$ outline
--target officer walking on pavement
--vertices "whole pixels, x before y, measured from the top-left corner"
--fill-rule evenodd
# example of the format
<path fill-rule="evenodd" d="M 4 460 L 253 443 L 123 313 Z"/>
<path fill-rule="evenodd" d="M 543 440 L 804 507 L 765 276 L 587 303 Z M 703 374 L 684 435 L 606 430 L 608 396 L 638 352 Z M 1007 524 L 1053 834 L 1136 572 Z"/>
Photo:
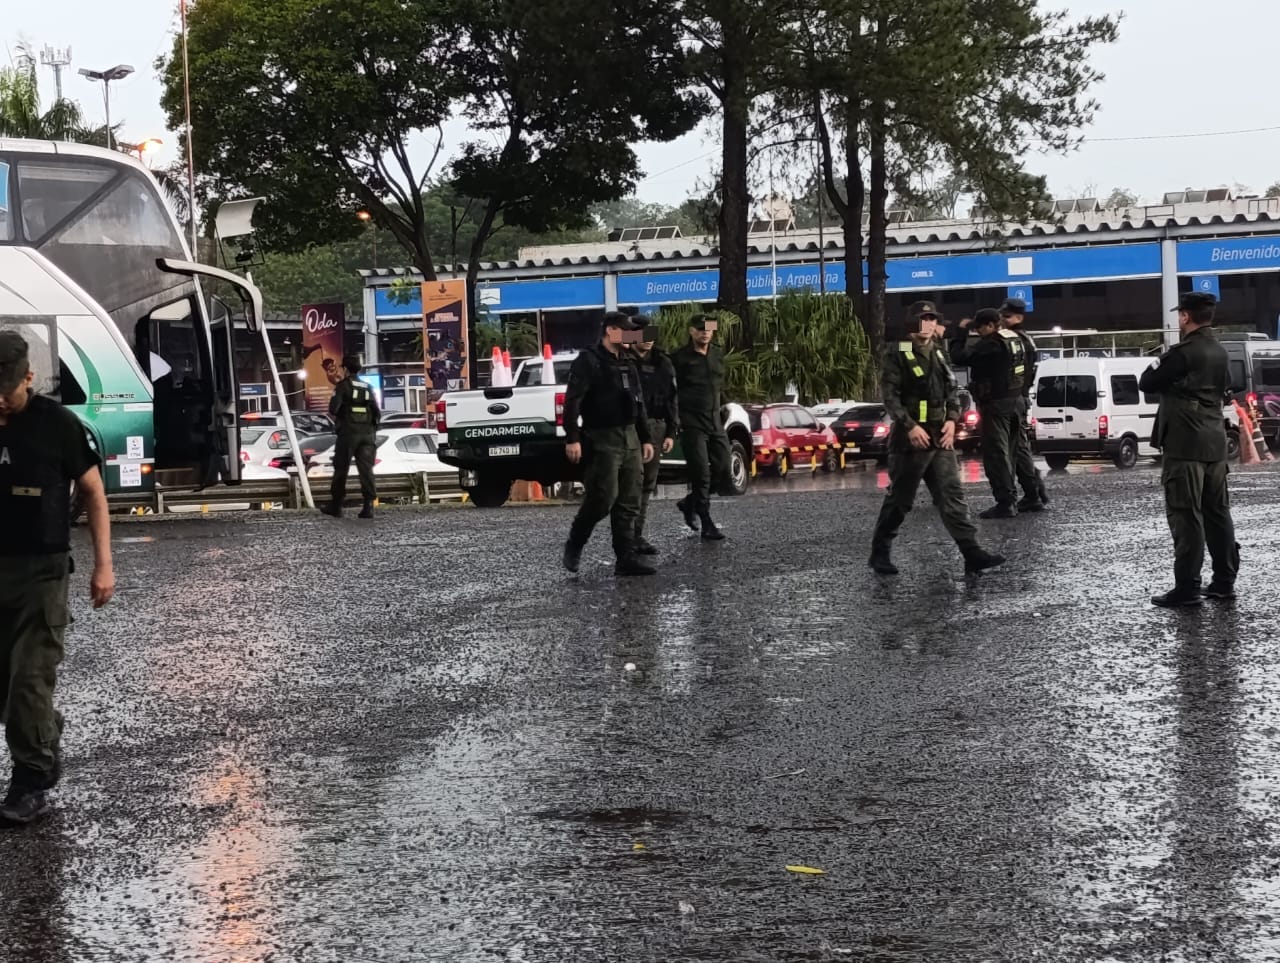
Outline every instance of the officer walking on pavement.
<path fill-rule="evenodd" d="M 1003 327 L 1016 335 L 1022 344 L 1026 367 L 1021 399 L 1021 418 L 1022 430 L 1015 436 L 1014 463 L 1015 476 L 1024 496 L 1016 505 L 1019 511 L 1032 512 L 1044 511 L 1049 500 L 1043 477 L 1035 464 L 1030 438 L 1028 419 L 1031 408 L 1030 391 L 1035 384 L 1038 367 L 1038 352 L 1035 342 L 1023 327 L 1027 303 L 1021 298 L 1008 298 L 999 309 Z"/>
<path fill-rule="evenodd" d="M 636 527 L 642 503 L 644 465 L 656 459 L 639 376 L 629 345 L 639 344 L 644 325 L 619 312 L 610 312 L 605 316 L 603 341 L 579 353 L 570 367 L 564 402 L 566 456 L 572 464 L 583 463 L 584 496 L 563 551 L 563 566 L 570 572 L 578 572 L 583 551 L 597 523 L 610 517 L 617 576 L 653 575 L 656 569 L 637 554 Z"/>
<path fill-rule="evenodd" d="M 710 496 L 713 490 L 723 493 L 732 489 L 730 448 L 722 417 L 725 360 L 723 351 L 713 343 L 718 323 L 711 315 L 697 314 L 690 319 L 690 341 L 671 355 L 676 377 L 682 448 L 686 462 L 691 493 L 676 504 L 689 528 L 696 530 L 700 521 L 702 540 L 721 541 L 725 536 L 712 519 L 710 512 Z"/>
<path fill-rule="evenodd" d="M 0 710 L 12 763 L 11 779 L 0 810 L 0 823 L 28 824 L 50 810 L 48 793 L 60 780 L 63 716 L 53 708 L 57 669 L 64 656 L 64 634 L 70 619 L 67 603 L 70 570 L 71 485 L 76 484 L 85 503 L 95 556 L 89 592 L 95 609 L 107 604 L 114 592 L 108 508 L 98 463 L 79 420 L 54 400 L 33 393 L 28 343 L 15 331 L 0 331 Z"/>
<path fill-rule="evenodd" d="M 882 400 L 892 421 L 890 438 L 889 485 L 872 538 L 869 566 L 879 575 L 897 575 L 898 569 L 891 560 L 890 544 L 913 507 L 921 480 L 925 483 L 948 531 L 960 549 L 969 575 L 1004 564 L 1005 559 L 978 546 L 977 531 L 964 497 L 954 445 L 956 426 L 960 414 L 957 387 L 953 374 L 934 337 L 937 313 L 932 302 L 917 302 L 910 308 L 906 326 L 910 340 L 886 346 L 882 367 Z"/>
<path fill-rule="evenodd" d="M 1012 331 L 1001 329 L 999 311 L 989 308 L 978 311 L 972 321 L 962 320 L 951 334 L 950 357 L 953 364 L 969 367 L 969 385 L 982 419 L 982 448 L 984 468 L 996 502 L 994 506 L 980 513 L 979 518 L 1009 518 L 1017 515 L 1014 464 L 1014 454 L 1018 435 L 1023 434 L 1022 394 L 1026 376 L 1026 358 L 1022 342 Z M 966 341 L 971 333 L 978 336 Z"/>
<path fill-rule="evenodd" d="M 362 369 L 357 357 L 348 355 L 343 358 L 341 367 L 332 371 L 329 376 L 335 387 L 328 409 L 336 424 L 337 439 L 334 449 L 330 504 L 321 511 L 335 518 L 341 517 L 350 463 L 354 454 L 364 504 L 358 518 L 371 519 L 376 495 L 374 468 L 376 453 L 376 433 L 381 414 L 372 387 L 357 379 Z"/>
<path fill-rule="evenodd" d="M 670 358 L 657 345 L 660 329 L 646 316 L 638 316 L 632 320 L 634 324 L 643 325 L 642 341 L 635 346 L 635 356 L 643 391 L 644 405 L 648 417 L 650 437 L 655 447 L 661 445 L 657 456 L 646 462 L 644 468 L 642 501 L 636 524 L 635 545 L 637 553 L 643 555 L 657 555 L 657 550 L 643 535 L 650 498 L 657 490 L 661 457 L 672 450 L 679 429 L 675 374 Z"/>
<path fill-rule="evenodd" d="M 1222 411 L 1229 394 L 1228 356 L 1212 328 L 1217 300 L 1212 294 L 1193 292 L 1182 295 L 1176 308 L 1181 339 L 1145 371 L 1138 382 L 1140 391 L 1161 395 L 1151 444 L 1162 451 L 1161 480 L 1165 495 L 1167 517 L 1174 543 L 1174 589 L 1150 600 L 1160 607 L 1200 606 L 1202 596 L 1217 600 L 1235 599 L 1234 585 L 1240 560 L 1229 503 L 1227 441 Z M 1213 577 L 1209 586 L 1201 590 L 1201 576 L 1206 546 L 1212 562 Z"/>

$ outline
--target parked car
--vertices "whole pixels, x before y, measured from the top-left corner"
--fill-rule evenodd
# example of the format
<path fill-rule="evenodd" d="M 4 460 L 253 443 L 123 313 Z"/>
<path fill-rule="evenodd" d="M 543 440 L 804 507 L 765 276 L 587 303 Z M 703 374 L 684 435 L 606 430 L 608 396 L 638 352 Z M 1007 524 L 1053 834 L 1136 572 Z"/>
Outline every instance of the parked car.
<path fill-rule="evenodd" d="M 888 458 L 891 421 L 883 404 L 868 402 L 846 407 L 831 423 L 831 429 L 837 439 L 845 448 L 846 458 L 874 458 L 882 464 Z"/>
<path fill-rule="evenodd" d="M 284 428 L 273 428 L 265 426 L 241 427 L 240 434 L 241 445 L 240 456 L 242 464 L 281 468 L 275 462 L 281 454 L 288 454 L 292 460 L 289 438 Z M 304 439 L 300 437 L 300 447 Z"/>
<path fill-rule="evenodd" d="M 956 451 L 969 452 L 977 451 L 981 446 L 981 417 L 970 391 L 961 388 L 958 393 L 960 404 L 960 418 L 958 422 L 955 443 Z"/>
<path fill-rule="evenodd" d="M 423 472 L 441 473 L 451 471 L 436 456 L 436 434 L 432 431 L 409 428 L 394 428 L 377 431 L 374 475 L 396 475 Z M 333 474 L 333 461 L 334 449 L 330 447 L 316 455 L 308 472 L 309 478 L 331 478 Z"/>
<path fill-rule="evenodd" d="M 830 427 L 833 420 L 854 403 L 840 400 L 835 400 L 812 406 L 808 409 L 822 427 Z"/>
<path fill-rule="evenodd" d="M 331 433 L 334 429 L 334 422 L 327 414 L 302 411 L 291 412 L 296 431 L 307 434 L 316 434 Z M 240 415 L 241 426 L 285 428 L 283 415 L 277 411 L 267 412 L 248 412 Z"/>
<path fill-rule="evenodd" d="M 394 412 L 388 413 L 384 412 L 381 417 L 380 428 L 434 428 L 434 415 L 422 412 Z"/>
<path fill-rule="evenodd" d="M 309 469 L 314 463 L 315 457 L 321 453 L 329 450 L 335 445 L 337 438 L 336 434 L 328 433 L 327 434 L 311 435 L 299 438 L 299 447 L 301 448 L 304 464 Z M 265 463 L 271 467 L 289 471 L 294 468 L 294 460 L 292 451 L 287 447 L 282 451 L 277 452 Z"/>
<path fill-rule="evenodd" d="M 757 469 L 784 474 L 794 468 L 819 466 L 826 472 L 835 471 L 840 465 L 840 452 L 835 446 L 838 438 L 831 429 L 821 426 L 809 410 L 797 404 L 779 403 L 768 405 L 755 405 L 746 407 L 751 427 L 755 461 Z"/>

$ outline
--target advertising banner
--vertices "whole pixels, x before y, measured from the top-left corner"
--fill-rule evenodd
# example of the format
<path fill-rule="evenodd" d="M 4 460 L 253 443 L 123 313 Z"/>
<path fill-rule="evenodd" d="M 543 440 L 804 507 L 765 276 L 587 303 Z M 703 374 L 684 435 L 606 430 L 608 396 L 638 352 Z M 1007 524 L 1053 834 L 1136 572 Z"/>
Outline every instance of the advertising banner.
<path fill-rule="evenodd" d="M 340 303 L 302 306 L 302 351 L 305 391 L 305 411 L 326 412 L 334 388 L 328 378 L 329 371 L 340 365 L 344 352 L 345 318 L 345 306 Z"/>
<path fill-rule="evenodd" d="M 468 337 L 466 281 L 462 279 L 427 282 L 422 283 L 422 300 L 424 323 L 424 361 L 427 379 L 433 390 L 446 391 L 466 390 L 469 386 L 468 365 Z"/>

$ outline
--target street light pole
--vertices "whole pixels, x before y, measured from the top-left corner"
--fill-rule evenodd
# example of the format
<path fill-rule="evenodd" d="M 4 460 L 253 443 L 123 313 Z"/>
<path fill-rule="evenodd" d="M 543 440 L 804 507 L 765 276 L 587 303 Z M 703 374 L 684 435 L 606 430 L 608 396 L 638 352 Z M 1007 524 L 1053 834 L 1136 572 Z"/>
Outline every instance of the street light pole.
<path fill-rule="evenodd" d="M 106 143 L 108 149 L 114 149 L 110 109 L 110 97 L 109 90 L 111 82 L 121 80 L 135 72 L 131 65 L 119 64 L 107 70 L 97 71 L 81 68 L 79 74 L 95 82 L 102 82 L 103 88 L 106 128 Z"/>

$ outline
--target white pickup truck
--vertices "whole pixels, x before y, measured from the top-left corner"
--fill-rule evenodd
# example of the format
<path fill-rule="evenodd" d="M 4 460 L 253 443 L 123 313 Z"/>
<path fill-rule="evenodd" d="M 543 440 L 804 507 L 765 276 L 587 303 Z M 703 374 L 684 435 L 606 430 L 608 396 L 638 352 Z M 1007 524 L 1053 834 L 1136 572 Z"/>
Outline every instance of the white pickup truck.
<path fill-rule="evenodd" d="M 498 387 L 447 393 L 436 402 L 437 429 L 443 437 L 437 454 L 441 462 L 459 468 L 460 484 L 475 505 L 482 508 L 501 507 L 507 500 L 514 480 L 535 481 L 545 485 L 581 479 L 581 466 L 569 463 L 564 452 L 564 400 L 568 371 L 578 352 L 553 356 L 556 384 L 542 384 L 542 359 L 527 359 L 516 369 L 513 387 Z M 747 412 L 738 404 L 728 404 L 722 412 L 731 447 L 733 484 L 736 494 L 744 494 L 750 484 L 751 432 Z M 673 451 L 661 460 L 660 481 L 676 484 L 685 478 L 686 463 L 678 441 Z"/>

